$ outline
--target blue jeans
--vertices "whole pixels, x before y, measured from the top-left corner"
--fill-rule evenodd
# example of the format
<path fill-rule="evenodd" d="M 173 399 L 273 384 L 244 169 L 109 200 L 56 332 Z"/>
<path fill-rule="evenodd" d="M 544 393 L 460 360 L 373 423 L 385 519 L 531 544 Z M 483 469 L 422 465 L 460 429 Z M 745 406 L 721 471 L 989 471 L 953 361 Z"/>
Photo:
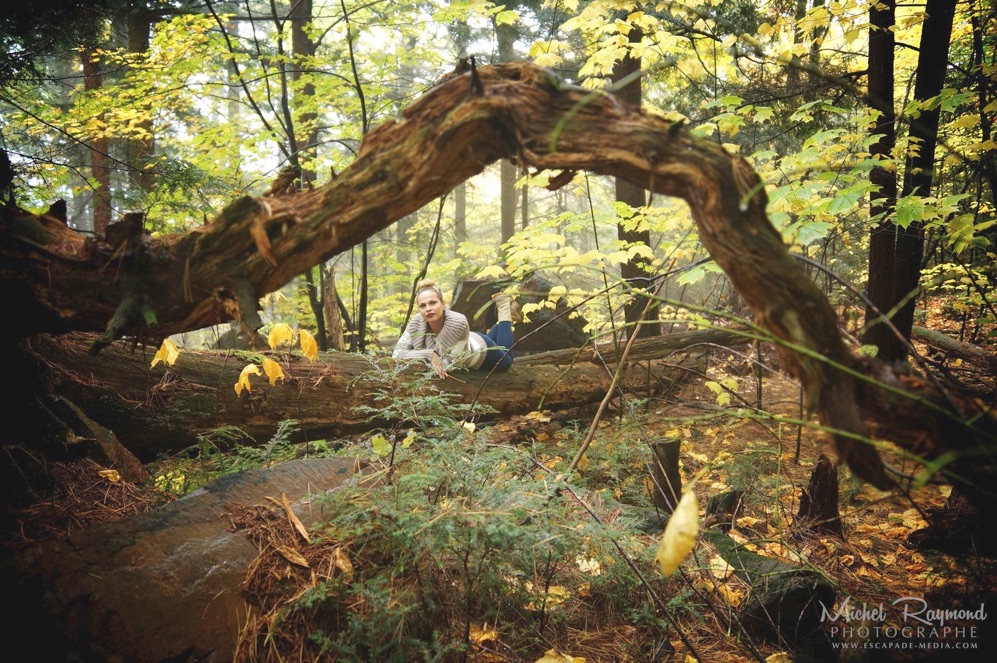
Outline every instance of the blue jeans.
<path fill-rule="evenodd" d="M 499 321 L 486 334 L 476 333 L 483 338 L 488 349 L 482 364 L 477 370 L 489 371 L 493 369 L 500 371 L 507 371 L 514 361 L 511 349 L 515 342 L 511 322 L 505 321 Z"/>

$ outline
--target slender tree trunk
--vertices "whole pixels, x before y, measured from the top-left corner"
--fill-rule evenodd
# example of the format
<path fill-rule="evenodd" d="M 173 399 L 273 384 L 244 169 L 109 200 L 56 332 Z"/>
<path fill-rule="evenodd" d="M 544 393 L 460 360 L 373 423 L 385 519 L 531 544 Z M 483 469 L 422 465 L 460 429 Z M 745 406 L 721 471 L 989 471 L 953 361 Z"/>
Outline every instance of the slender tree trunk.
<path fill-rule="evenodd" d="M 943 89 L 948 62 L 948 54 L 955 9 L 955 0 L 927 0 L 920 44 L 915 89 L 915 101 L 926 101 L 939 95 Z M 901 304 L 893 322 L 906 339 L 910 339 L 920 278 L 924 245 L 924 223 L 916 219 L 905 228 L 898 226 L 896 258 L 896 304 Z M 935 149 L 937 143 L 940 105 L 922 110 L 911 122 L 910 131 L 911 142 L 917 144 L 918 150 L 908 151 L 902 196 L 914 195 L 925 198 L 930 196 L 934 175 Z"/>
<path fill-rule="evenodd" d="M 880 358 L 892 360 L 904 356 L 906 352 L 901 341 L 885 323 L 876 324 L 879 312 L 887 313 L 895 300 L 894 287 L 896 228 L 892 218 L 896 200 L 897 188 L 895 169 L 883 165 L 873 169 L 870 174 L 871 183 L 877 187 L 871 194 L 870 215 L 879 221 L 871 232 L 869 254 L 869 274 L 867 293 L 872 306 L 866 310 L 866 331 L 863 342 L 879 347 Z M 869 101 L 879 113 L 873 133 L 881 137 L 870 149 L 872 156 L 889 163 L 895 144 L 894 77 L 894 39 L 895 11 L 894 0 L 872 4 L 870 10 L 869 63 Z"/>
<path fill-rule="evenodd" d="M 621 266 L 621 274 L 634 292 L 624 309 L 625 319 L 628 325 L 637 324 L 642 318 L 646 321 L 656 321 L 658 316 L 658 306 L 653 306 L 645 313 L 646 301 L 642 294 L 649 294 L 652 275 L 643 264 L 643 259 L 636 257 Z M 646 190 L 622 178 L 616 178 L 616 200 L 638 209 L 646 205 Z M 641 61 L 629 51 L 614 67 L 613 80 L 616 84 L 641 70 Z M 615 93 L 627 102 L 639 108 L 642 100 L 641 89 L 642 82 L 639 76 L 634 76 L 632 80 L 621 86 Z M 650 246 L 650 232 L 646 229 L 632 229 L 620 224 L 618 228 L 618 236 L 620 240 L 630 243 L 641 243 Z M 640 337 L 660 335 L 660 326 L 653 324 L 643 324 L 639 333 Z M 629 31 L 628 39 L 631 44 L 639 44 L 643 36 L 639 28 L 634 27 Z"/>
<path fill-rule="evenodd" d="M 145 132 L 146 138 L 131 139 L 127 147 L 129 152 L 128 157 L 130 181 L 143 193 L 150 193 L 154 186 L 154 171 L 149 167 L 155 151 L 155 141 L 153 133 L 153 124 L 150 111 L 146 119 L 142 119 L 139 123 L 140 128 Z M 128 15 L 128 50 L 132 53 L 147 54 L 150 46 L 150 13 L 135 9 Z"/>
<path fill-rule="evenodd" d="M 93 210 L 94 232 L 100 235 L 104 235 L 111 219 L 111 194 L 110 171 L 108 164 L 109 156 L 109 142 L 105 135 L 98 135 L 89 141 L 91 164 L 91 172 L 95 185 L 93 197 Z M 98 57 L 95 49 L 87 48 L 82 53 L 85 91 L 90 92 L 100 89 L 102 82 L 102 76 Z"/>
<path fill-rule="evenodd" d="M 515 185 L 517 174 L 517 167 L 510 159 L 502 159 L 500 163 L 501 205 L 501 240 L 503 244 L 509 240 L 516 231 L 517 202 L 516 198 Z M 511 62 L 514 58 L 514 44 L 517 31 L 513 25 L 495 23 L 495 28 L 500 62 Z"/>

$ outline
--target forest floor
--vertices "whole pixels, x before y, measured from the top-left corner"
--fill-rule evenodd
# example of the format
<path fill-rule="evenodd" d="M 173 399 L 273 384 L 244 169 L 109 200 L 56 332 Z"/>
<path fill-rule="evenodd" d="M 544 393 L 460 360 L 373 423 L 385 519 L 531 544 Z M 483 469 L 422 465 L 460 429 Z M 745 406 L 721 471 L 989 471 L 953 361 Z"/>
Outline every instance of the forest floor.
<path fill-rule="evenodd" d="M 944 511 L 952 487 L 934 480 L 902 492 L 883 493 L 853 479 L 846 469 L 839 469 L 839 506 L 843 537 L 801 526 L 797 521 L 801 495 L 821 454 L 830 454 L 821 432 L 789 422 L 800 417 L 800 391 L 796 384 L 781 377 L 766 377 L 761 384 L 762 405 L 757 416 L 712 416 L 727 394 L 747 405 L 757 405 L 758 385 L 752 373 L 727 370 L 732 363 L 713 364 L 709 380 L 691 378 L 665 400 L 649 402 L 643 434 L 652 438 L 682 438 L 682 479 L 686 488 L 694 485 L 702 512 L 711 497 L 735 489 L 745 491 L 728 536 L 759 554 L 817 571 L 836 588 L 835 614 L 823 615 L 823 630 L 830 643 L 859 642 L 849 661 L 961 661 L 994 660 L 994 617 L 988 614 L 997 604 L 997 559 L 990 550 L 945 551 L 911 544 L 911 535 L 927 526 L 932 514 Z M 578 631 L 573 649 L 541 659 L 545 663 L 591 661 L 704 661 L 716 663 L 762 660 L 778 662 L 785 647 L 772 640 L 758 639 L 751 648 L 728 619 L 750 595 L 751 587 L 734 575 L 708 543 L 700 541 L 682 576 L 690 592 L 713 609 L 678 611 L 675 625 L 687 637 L 669 636 L 671 650 L 648 655 L 645 648 L 627 646 L 626 639 L 639 637 L 622 615 L 597 615 L 586 632 Z M 107 481 L 91 461 L 55 467 L 60 493 L 20 513 L 23 537 L 30 539 L 58 536 L 154 508 L 172 498 L 156 490 Z M 557 428 L 539 429 L 534 418 L 500 421 L 490 427 L 493 442 L 517 443 L 525 434 L 554 448 L 568 439 Z M 918 466 L 896 454 L 884 457 L 896 470 L 916 474 Z M 476 661 L 514 661 L 487 646 L 469 659 Z M 880 630 L 864 638 L 859 629 L 876 622 Z M 661 534 L 646 534 L 647 546 L 656 546 Z M 846 596 L 851 610 L 840 610 Z M 623 651 L 644 651 L 643 658 Z"/>

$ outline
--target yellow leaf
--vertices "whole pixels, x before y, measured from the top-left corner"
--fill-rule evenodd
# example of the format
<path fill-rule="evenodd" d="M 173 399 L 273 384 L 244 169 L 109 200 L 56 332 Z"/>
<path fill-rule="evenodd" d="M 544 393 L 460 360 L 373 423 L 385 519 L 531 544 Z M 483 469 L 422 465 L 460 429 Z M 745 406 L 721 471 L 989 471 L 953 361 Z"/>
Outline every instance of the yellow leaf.
<path fill-rule="evenodd" d="M 172 366 L 178 357 L 179 353 L 177 346 L 170 338 L 165 338 L 152 361 L 151 367 L 155 367 L 158 362 L 163 361 L 167 366 Z"/>
<path fill-rule="evenodd" d="M 476 429 L 476 425 L 472 422 L 463 422 L 461 425 L 462 428 L 467 435 L 473 435 Z"/>
<path fill-rule="evenodd" d="M 413 431 L 409 431 L 406 435 L 402 442 L 402 446 L 406 449 L 410 447 L 417 439 L 416 435 Z"/>
<path fill-rule="evenodd" d="M 263 369 L 269 380 L 271 385 L 274 385 L 278 379 L 287 379 L 281 366 L 277 362 L 265 357 L 263 360 Z"/>
<path fill-rule="evenodd" d="M 744 598 L 744 592 L 732 588 L 725 584 L 719 584 L 716 589 L 718 593 L 722 595 L 729 605 L 734 608 L 738 607 Z"/>
<path fill-rule="evenodd" d="M 663 576 L 667 576 L 674 572 L 691 552 L 696 544 L 699 530 L 698 511 L 698 503 L 694 490 L 688 490 L 682 496 L 672 515 L 667 522 L 655 559 Z"/>
<path fill-rule="evenodd" d="M 582 657 L 575 657 L 560 653 L 554 649 L 550 649 L 545 652 L 544 656 L 537 660 L 535 663 L 586 663 L 586 659 Z"/>
<path fill-rule="evenodd" d="M 116 483 L 120 482 L 121 478 L 119 473 L 115 470 L 111 469 L 105 469 L 98 472 L 99 476 L 103 477 L 112 483 Z"/>
<path fill-rule="evenodd" d="M 313 336 L 306 330 L 299 330 L 301 350 L 309 360 L 315 360 L 318 356 L 318 348 L 317 343 Z"/>
<path fill-rule="evenodd" d="M 481 644 L 488 641 L 495 642 L 498 638 L 498 633 L 496 629 L 479 626 L 472 623 L 469 630 L 469 639 L 476 644 Z"/>
<path fill-rule="evenodd" d="M 769 656 L 765 659 L 765 663 L 793 663 L 793 659 L 785 652 L 778 652 Z"/>
<path fill-rule="evenodd" d="M 255 364 L 249 364 L 241 371 L 240 376 L 235 386 L 236 395 L 241 395 L 242 390 L 244 389 L 251 392 L 250 375 L 260 375 L 259 367 Z"/>
<path fill-rule="evenodd" d="M 306 543 L 310 540 L 309 533 L 301 521 L 293 511 L 286 494 L 282 494 L 282 504 L 292 525 L 301 536 Z"/>
<path fill-rule="evenodd" d="M 391 445 L 383 434 L 377 434 L 371 438 L 371 441 L 374 454 L 380 456 L 387 456 L 391 451 Z"/>
<path fill-rule="evenodd" d="M 270 345 L 271 349 L 276 350 L 277 346 L 282 343 L 289 342 L 293 340 L 294 333 L 291 327 L 285 323 L 278 323 L 272 327 L 267 337 L 268 344 Z"/>
<path fill-rule="evenodd" d="M 310 568 L 308 562 L 298 551 L 282 545 L 277 545 L 276 547 L 278 551 L 286 560 L 296 565 L 306 568 Z"/>
<path fill-rule="evenodd" d="M 352 578 L 354 571 L 354 567 L 346 554 L 341 547 L 337 546 L 334 551 L 334 565 L 348 577 L 346 578 Z"/>

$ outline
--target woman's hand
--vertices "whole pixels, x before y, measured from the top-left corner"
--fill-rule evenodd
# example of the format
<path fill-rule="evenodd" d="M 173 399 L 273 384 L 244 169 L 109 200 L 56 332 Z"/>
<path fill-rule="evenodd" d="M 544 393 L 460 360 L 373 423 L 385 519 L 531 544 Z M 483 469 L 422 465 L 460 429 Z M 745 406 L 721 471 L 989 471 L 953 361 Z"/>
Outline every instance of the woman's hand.
<path fill-rule="evenodd" d="M 444 366 L 441 358 L 439 354 L 434 351 L 431 361 L 432 366 L 439 378 L 443 379 L 447 377 L 447 372 Z"/>

